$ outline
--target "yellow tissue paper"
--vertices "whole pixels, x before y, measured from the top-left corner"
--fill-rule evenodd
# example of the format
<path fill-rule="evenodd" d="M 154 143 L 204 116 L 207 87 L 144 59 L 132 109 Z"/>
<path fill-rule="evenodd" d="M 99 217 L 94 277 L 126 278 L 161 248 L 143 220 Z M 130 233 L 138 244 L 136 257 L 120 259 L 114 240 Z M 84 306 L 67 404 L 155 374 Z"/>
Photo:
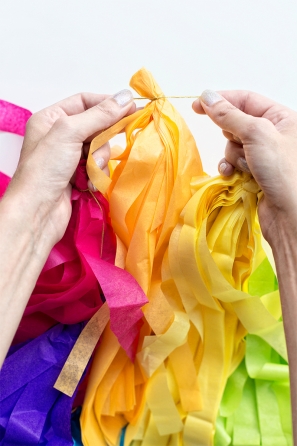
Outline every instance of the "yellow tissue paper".
<path fill-rule="evenodd" d="M 87 166 L 90 179 L 109 201 L 112 224 L 118 239 L 117 263 L 132 274 L 148 296 L 149 302 L 143 309 L 145 322 L 141 331 L 136 361 L 132 364 L 108 326 L 104 332 L 93 362 L 81 417 L 82 437 L 84 446 L 102 445 L 149 446 L 157 445 L 176 446 L 212 445 L 218 411 L 228 378 L 239 366 L 245 354 L 245 336 L 248 332 L 261 338 L 285 358 L 286 352 L 283 331 L 273 294 L 262 298 L 248 294 L 248 279 L 266 257 L 261 245 L 261 235 L 257 217 L 259 187 L 248 173 L 236 173 L 227 179 L 221 177 L 209 178 L 204 174 L 195 142 L 184 121 L 166 98 L 148 71 L 142 69 L 132 77 L 130 85 L 142 96 L 161 99 L 152 100 L 145 108 L 126 118 L 96 137 L 92 143 Z M 119 162 L 109 180 L 93 161 L 92 152 L 124 128 L 127 136 L 127 148 L 116 158 Z M 125 436 L 120 435 L 125 426 Z"/>

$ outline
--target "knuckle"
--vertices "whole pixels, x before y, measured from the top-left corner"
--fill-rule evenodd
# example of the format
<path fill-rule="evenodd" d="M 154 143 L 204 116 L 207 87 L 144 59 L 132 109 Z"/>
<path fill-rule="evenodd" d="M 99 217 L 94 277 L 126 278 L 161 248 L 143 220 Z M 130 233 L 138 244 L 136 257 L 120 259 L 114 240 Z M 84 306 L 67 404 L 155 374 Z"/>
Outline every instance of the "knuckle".
<path fill-rule="evenodd" d="M 227 117 L 227 115 L 235 109 L 235 107 L 230 104 L 224 104 L 223 107 L 219 108 L 217 114 L 218 119 L 223 120 Z"/>
<path fill-rule="evenodd" d="M 27 132 L 29 130 L 37 124 L 39 117 L 39 113 L 35 113 L 31 115 L 26 124 L 26 128 Z"/>
<path fill-rule="evenodd" d="M 105 105 L 100 104 L 96 104 L 95 108 L 101 116 L 103 116 L 102 115 L 110 120 L 110 119 L 115 117 L 115 111 L 111 104 L 109 105 L 103 104 Z"/>
<path fill-rule="evenodd" d="M 63 116 L 63 117 L 58 118 L 55 122 L 53 127 L 57 130 L 62 130 L 66 132 L 66 131 L 71 129 L 72 127 L 71 123 L 71 119 L 67 116 Z"/>
<path fill-rule="evenodd" d="M 250 121 L 247 125 L 247 129 L 246 129 L 248 134 L 255 134 L 266 133 L 267 130 L 271 128 L 271 123 L 265 118 L 254 118 L 250 120 Z"/>

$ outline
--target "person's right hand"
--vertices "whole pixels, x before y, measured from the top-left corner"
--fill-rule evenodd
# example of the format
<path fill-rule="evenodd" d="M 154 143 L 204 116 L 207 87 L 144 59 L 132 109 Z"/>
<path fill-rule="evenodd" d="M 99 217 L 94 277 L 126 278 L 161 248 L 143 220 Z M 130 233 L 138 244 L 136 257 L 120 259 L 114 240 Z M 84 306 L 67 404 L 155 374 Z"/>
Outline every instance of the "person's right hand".
<path fill-rule="evenodd" d="M 228 140 L 225 152 L 225 158 L 220 161 L 219 166 L 220 173 L 225 176 L 231 175 L 235 168 L 244 171 L 250 171 L 263 191 L 264 196 L 259 205 L 259 218 L 263 234 L 270 244 L 274 243 L 280 229 L 285 225 L 289 226 L 292 221 L 292 229 L 296 231 L 297 211 L 297 175 L 296 171 L 297 163 L 297 113 L 292 110 L 258 94 L 246 91 L 223 91 L 219 93 L 211 90 L 205 90 L 200 97 L 193 104 L 193 110 L 200 114 L 207 114 L 222 130 Z"/>

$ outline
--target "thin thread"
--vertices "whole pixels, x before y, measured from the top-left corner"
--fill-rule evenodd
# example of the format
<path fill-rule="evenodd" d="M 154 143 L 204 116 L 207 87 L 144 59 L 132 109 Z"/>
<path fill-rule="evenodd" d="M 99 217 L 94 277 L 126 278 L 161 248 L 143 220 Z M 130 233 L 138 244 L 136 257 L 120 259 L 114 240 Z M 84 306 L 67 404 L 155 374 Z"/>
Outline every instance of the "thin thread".
<path fill-rule="evenodd" d="M 161 96 L 159 97 L 150 98 L 146 97 L 134 97 L 133 100 L 138 100 L 147 99 L 145 100 L 155 101 L 155 100 L 172 98 L 176 99 L 176 98 L 180 99 L 181 98 L 187 98 L 196 99 L 200 97 L 201 96 Z"/>
<path fill-rule="evenodd" d="M 101 211 L 101 212 L 103 216 L 103 211 L 102 207 L 100 203 L 97 199 L 93 192 L 89 189 L 85 189 L 83 190 L 79 189 L 80 192 L 89 192 L 99 207 Z M 100 258 L 102 258 L 103 251 L 104 235 L 105 230 L 104 223 L 104 219 L 102 219 L 103 225 L 102 231 L 101 234 L 101 241 Z"/>

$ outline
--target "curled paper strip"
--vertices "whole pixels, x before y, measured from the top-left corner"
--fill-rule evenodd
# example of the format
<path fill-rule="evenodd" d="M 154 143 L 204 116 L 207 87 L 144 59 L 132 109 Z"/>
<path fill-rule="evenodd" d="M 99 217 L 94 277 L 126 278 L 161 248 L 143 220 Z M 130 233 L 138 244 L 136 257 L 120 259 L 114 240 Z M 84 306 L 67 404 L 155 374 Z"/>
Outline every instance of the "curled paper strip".
<path fill-rule="evenodd" d="M 79 336 L 65 364 L 53 387 L 62 392 L 70 397 L 72 397 L 83 374 L 87 366 L 89 360 L 104 329 L 109 320 L 109 308 L 105 302 L 102 307 L 98 310 L 92 318 L 87 324 Z"/>
<path fill-rule="evenodd" d="M 0 131 L 14 133 L 20 135 L 24 137 L 26 124 L 28 120 L 32 114 L 31 112 L 25 109 L 13 104 L 6 101 L 0 100 Z"/>
<path fill-rule="evenodd" d="M 275 294 L 261 297 L 248 294 L 248 279 L 266 257 L 261 245 L 261 235 L 256 213 L 258 200 L 259 187 L 249 174 L 236 173 L 227 179 L 221 177 L 205 178 L 195 144 L 189 131 L 180 117 L 164 97 L 149 104 L 126 121 L 127 148 L 117 158 L 119 162 L 109 182 L 103 181 L 103 174 L 96 177 L 96 168 L 88 170 L 93 183 L 105 193 L 109 201 L 112 224 L 119 240 L 117 258 L 121 259 L 121 265 L 134 276 L 148 295 L 149 304 L 144 307 L 145 324 L 142 329 L 135 365 L 131 364 L 110 331 L 106 330 L 95 357 L 81 416 L 82 436 L 85 445 L 118 445 L 122 430 L 126 425 L 124 445 L 177 444 L 185 446 L 213 444 L 217 414 L 227 380 L 243 359 L 245 352 L 245 337 L 248 331 L 268 342 L 285 358 L 286 354 L 283 329 L 274 307 Z M 164 96 L 152 77 L 146 70 L 141 70 L 132 77 L 131 84 L 140 95 L 148 97 Z M 122 126 L 122 122 L 95 138 L 97 147 Z"/>
<path fill-rule="evenodd" d="M 104 263 L 108 263 L 114 272 L 115 247 L 116 240 L 108 218 L 108 202 L 100 193 L 96 193 L 97 203 L 87 189 L 87 178 L 85 166 L 85 161 L 81 161 L 76 172 L 76 187 L 72 192 L 72 214 L 64 236 L 53 248 L 38 279 L 35 287 L 29 300 L 15 337 L 14 344 L 38 336 L 58 322 L 68 324 L 73 324 L 88 320 L 93 316 L 102 305 L 105 299 L 95 274 L 85 258 L 84 254 L 100 259 Z"/>
<path fill-rule="evenodd" d="M 188 318 L 179 312 L 179 308 L 172 309 L 164 297 L 161 288 L 161 270 L 162 260 L 166 253 L 171 232 L 178 221 L 179 214 L 191 196 L 190 179 L 196 175 L 203 175 L 201 163 L 194 139 L 182 118 L 167 100 L 161 99 L 148 104 L 145 108 L 126 118 L 96 137 L 92 144 L 87 164 L 88 173 L 92 181 L 100 191 L 105 192 L 110 204 L 111 221 L 118 238 L 117 254 L 121 267 L 132 274 L 147 295 L 150 302 L 144 309 L 146 321 L 141 330 L 138 348 L 139 352 L 145 337 L 152 335 L 152 329 L 157 334 L 161 334 L 171 323 L 183 328 L 185 333 L 189 327 Z M 131 420 L 137 421 L 138 416 L 146 404 L 146 384 L 148 379 L 137 355 L 136 361 L 132 365 L 107 327 L 95 356 L 82 415 L 83 442 L 87 445 L 100 444 L 116 444 L 122 428 Z M 116 158 L 119 162 L 110 181 L 93 161 L 91 153 L 113 135 L 119 132 L 125 126 L 128 147 Z M 140 94 L 148 97 L 164 95 L 150 73 L 144 69 L 136 73 L 131 80 L 131 85 Z M 173 429 L 181 425 L 180 421 L 175 423 L 179 416 L 169 389 L 161 387 L 167 382 L 166 373 L 162 368 L 162 376 L 157 376 L 154 381 L 162 394 L 170 399 Z M 165 344 L 169 355 L 174 347 L 169 333 L 167 338 L 156 347 L 156 356 Z M 144 354 L 146 363 L 162 367 L 163 356 L 159 362 L 152 354 L 148 356 Z M 150 397 L 151 407 L 157 408 L 155 395 L 159 394 L 153 383 Z M 186 385 L 184 395 L 189 394 L 185 374 L 181 372 L 178 376 L 179 382 Z M 200 403 L 192 400 L 185 403 L 190 407 L 199 407 Z M 195 376 L 194 382 L 195 396 L 198 386 Z M 178 334 L 174 341 L 182 342 Z M 167 424 L 166 431 L 171 430 Z M 190 383 L 192 383 L 192 368 Z M 158 417 L 162 416 L 159 410 Z"/>
<path fill-rule="evenodd" d="M 105 299 L 110 309 L 111 329 L 115 332 L 121 344 L 131 359 L 135 357 L 143 314 L 140 308 L 147 303 L 147 298 L 136 281 L 131 275 L 115 266 L 115 237 L 108 218 L 108 201 L 98 192 L 92 195 L 87 189 L 87 178 L 85 166 L 86 161 L 81 161 L 76 173 L 76 188 L 72 194 L 72 215 L 64 236 L 60 242 L 53 248 L 41 273 L 26 308 L 13 343 L 23 342 L 29 338 L 38 336 L 57 322 L 72 324 L 90 319 L 100 309 Z M 0 179 L 0 190 L 4 190 L 8 182 L 6 176 L 2 175 Z"/>
<path fill-rule="evenodd" d="M 289 377 L 288 363 L 267 342 L 255 335 L 248 335 L 246 339 L 246 355 L 243 361 L 228 379 L 220 406 L 219 413 L 216 424 L 216 433 L 214 441 L 215 446 L 245 446 L 248 438 L 251 445 L 276 445 L 293 446 L 290 404 Z M 278 319 L 281 314 L 281 308 L 277 281 L 273 269 L 266 258 L 254 272 L 249 279 L 249 293 L 259 295 L 269 308 L 270 312 Z"/>

